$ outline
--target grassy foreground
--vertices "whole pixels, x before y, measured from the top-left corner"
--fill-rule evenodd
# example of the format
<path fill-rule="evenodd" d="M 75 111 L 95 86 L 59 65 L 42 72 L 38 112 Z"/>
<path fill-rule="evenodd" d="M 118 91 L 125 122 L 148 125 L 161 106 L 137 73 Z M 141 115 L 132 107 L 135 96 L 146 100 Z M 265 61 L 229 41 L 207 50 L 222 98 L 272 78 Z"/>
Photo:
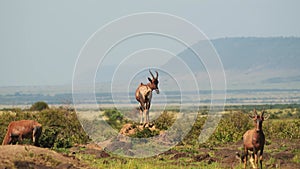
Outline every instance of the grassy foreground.
<path fill-rule="evenodd" d="M 201 108 L 198 114 L 197 119 L 185 138 L 176 146 L 164 153 L 148 158 L 126 158 L 106 152 L 98 148 L 92 148 L 88 146 L 91 141 L 84 131 L 76 116 L 74 110 L 61 107 L 57 108 L 53 107 L 39 110 L 3 109 L 0 114 L 0 140 L 1 142 L 5 134 L 7 125 L 10 121 L 24 119 L 34 119 L 43 124 L 43 134 L 40 140 L 41 147 L 54 150 L 70 158 L 75 158 L 90 168 L 136 168 L 140 169 L 155 168 L 206 168 L 210 169 L 221 168 L 243 168 L 239 161 L 235 156 L 235 152 L 241 152 L 242 143 L 241 139 L 244 132 L 253 127 L 252 121 L 248 119 L 248 113 L 252 110 L 254 106 L 228 106 L 225 110 L 224 114 L 216 129 L 207 142 L 203 143 L 198 143 L 198 137 L 206 118 L 207 109 Z M 300 116 L 299 105 L 265 105 L 264 107 L 271 116 L 269 120 L 265 121 L 263 125 L 263 129 L 267 139 L 264 156 L 264 166 L 268 168 L 297 168 L 300 164 L 300 148 L 299 144 L 300 138 Z M 108 109 L 94 119 L 89 119 L 83 120 L 84 123 L 92 125 L 100 116 L 106 116 L 107 122 L 116 129 L 119 130 L 126 123 L 130 122 L 117 109 Z M 167 130 L 174 120 L 176 116 L 176 111 L 164 111 L 154 122 L 160 130 Z M 149 132 L 141 131 L 133 137 L 150 137 L 156 134 Z M 24 142 L 30 144 L 29 139 Z M 53 163 L 50 167 L 55 167 Z M 36 156 L 32 154 L 28 156 Z M 255 106 L 259 109 L 259 106 Z"/>

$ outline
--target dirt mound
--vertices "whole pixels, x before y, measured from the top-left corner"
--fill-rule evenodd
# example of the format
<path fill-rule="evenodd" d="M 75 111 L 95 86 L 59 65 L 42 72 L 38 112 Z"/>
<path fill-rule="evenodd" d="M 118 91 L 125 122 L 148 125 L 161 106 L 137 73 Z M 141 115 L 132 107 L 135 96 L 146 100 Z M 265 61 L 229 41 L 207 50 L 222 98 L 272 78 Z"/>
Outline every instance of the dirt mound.
<path fill-rule="evenodd" d="M 156 128 L 154 124 L 148 124 L 142 125 L 138 124 L 137 126 L 137 124 L 133 124 L 127 123 L 128 124 L 124 124 L 119 133 L 126 136 L 130 136 L 135 134 L 139 131 L 143 131 L 145 129 L 149 129 L 151 131 L 160 131 L 157 129 Z"/>
<path fill-rule="evenodd" d="M 51 150 L 28 145 L 6 145 L 4 146 L 0 146 L 0 168 L 16 168 L 20 169 L 22 168 L 26 169 L 30 168 L 37 169 L 42 169 L 63 168 L 71 169 L 84 168 L 88 168 L 88 166 L 73 157 L 68 157 Z"/>

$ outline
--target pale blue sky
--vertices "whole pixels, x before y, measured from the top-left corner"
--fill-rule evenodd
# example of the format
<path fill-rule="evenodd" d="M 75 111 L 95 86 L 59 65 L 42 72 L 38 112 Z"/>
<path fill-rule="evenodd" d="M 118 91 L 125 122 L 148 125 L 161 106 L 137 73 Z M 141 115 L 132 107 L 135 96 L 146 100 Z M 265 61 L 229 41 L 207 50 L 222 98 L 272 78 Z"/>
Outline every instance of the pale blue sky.
<path fill-rule="evenodd" d="M 0 86 L 43 85 L 53 85 L 70 84 L 72 80 L 72 76 L 75 62 L 80 50 L 86 41 L 94 32 L 107 23 L 122 16 L 138 12 L 163 12 L 172 14 L 187 19 L 198 27 L 211 39 L 226 37 L 244 37 L 253 36 L 257 37 L 284 36 L 295 36 L 300 37 L 300 24 L 299 20 L 300 12 L 299 8 L 300 1 L 296 0 L 287 0 L 283 1 L 275 0 L 254 0 L 248 1 L 228 0 L 224 1 L 210 0 L 181 0 L 148 1 L 134 0 L 126 1 L 66 0 L 53 0 L 49 1 L 33 0 L 16 0 L 12 1 L 8 0 L 0 0 L 0 56 L 1 60 L 0 65 Z"/>

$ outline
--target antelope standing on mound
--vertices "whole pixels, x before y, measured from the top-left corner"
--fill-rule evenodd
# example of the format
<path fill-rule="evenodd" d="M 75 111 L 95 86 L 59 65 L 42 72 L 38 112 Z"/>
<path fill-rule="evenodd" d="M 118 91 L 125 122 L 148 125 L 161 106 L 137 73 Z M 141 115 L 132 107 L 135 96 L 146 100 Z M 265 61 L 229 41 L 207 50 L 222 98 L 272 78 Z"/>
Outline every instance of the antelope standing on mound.
<path fill-rule="evenodd" d="M 14 144 L 18 141 L 20 142 L 24 139 L 22 138 L 32 138 L 32 143 L 33 141 L 34 145 L 38 145 L 38 140 L 41 134 L 42 130 L 42 125 L 39 123 L 33 120 L 22 120 L 18 121 L 12 121 L 8 126 L 7 132 L 1 145 Z"/>
<path fill-rule="evenodd" d="M 263 121 L 268 119 L 269 117 L 269 115 L 265 116 L 265 111 L 262 111 L 261 115 L 258 115 L 255 109 L 254 108 L 254 113 L 253 115 L 249 115 L 250 118 L 254 120 L 255 128 L 252 129 L 247 131 L 243 136 L 244 152 L 243 158 L 242 159 L 244 163 L 244 168 L 246 169 L 248 154 L 248 150 L 253 152 L 252 157 L 250 160 L 251 164 L 252 164 L 253 168 L 257 168 L 258 162 L 258 153 L 259 151 L 260 165 L 260 169 L 262 169 L 263 153 L 265 142 L 265 136 L 262 129 L 262 125 Z M 253 158 L 254 156 L 254 160 L 253 162 Z"/>
<path fill-rule="evenodd" d="M 151 103 L 152 95 L 152 91 L 155 90 L 157 94 L 159 94 L 158 83 L 158 73 L 156 70 L 156 77 L 154 77 L 154 76 L 150 70 L 149 71 L 150 75 L 151 73 L 152 79 L 149 76 L 148 79 L 150 82 L 146 84 L 141 83 L 136 90 L 135 97 L 136 95 L 136 100 L 139 102 L 140 106 L 140 122 L 141 124 L 145 124 L 149 123 L 149 111 Z"/>

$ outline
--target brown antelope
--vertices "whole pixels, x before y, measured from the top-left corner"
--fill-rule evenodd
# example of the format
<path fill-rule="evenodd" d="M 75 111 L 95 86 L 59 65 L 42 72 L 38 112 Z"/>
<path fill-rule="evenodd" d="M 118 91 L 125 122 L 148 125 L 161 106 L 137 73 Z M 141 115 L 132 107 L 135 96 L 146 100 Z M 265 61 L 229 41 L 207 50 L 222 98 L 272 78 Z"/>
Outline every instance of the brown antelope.
<path fill-rule="evenodd" d="M 149 71 L 150 75 L 151 73 L 152 79 L 149 76 L 148 79 L 150 82 L 146 84 L 141 83 L 136 90 L 135 96 L 140 105 L 140 123 L 143 124 L 143 123 L 145 124 L 149 123 L 149 111 L 151 103 L 152 95 L 152 91 L 155 90 L 157 94 L 159 94 L 158 83 L 158 73 L 156 70 L 156 77 L 154 77 L 154 76 L 150 70 Z"/>
<path fill-rule="evenodd" d="M 260 165 L 260 169 L 262 169 L 263 153 L 265 142 L 265 136 L 262 129 L 262 125 L 263 121 L 268 119 L 269 117 L 269 115 L 265 116 L 265 111 L 262 111 L 261 115 L 258 115 L 255 109 L 254 110 L 254 114 L 249 116 L 253 121 L 254 119 L 255 128 L 252 129 L 247 131 L 243 136 L 244 152 L 243 158 L 242 159 L 244 163 L 244 168 L 246 169 L 247 160 L 248 156 L 248 150 L 253 152 L 250 161 L 253 167 L 253 168 L 257 168 L 258 162 L 258 153 L 259 151 Z M 254 157 L 254 162 L 253 160 Z"/>
<path fill-rule="evenodd" d="M 2 143 L 2 145 L 13 144 L 15 144 L 17 141 L 22 142 L 23 138 L 32 138 L 32 143 L 33 141 L 34 145 L 38 145 L 38 140 L 41 134 L 42 130 L 42 125 L 37 122 L 33 120 L 22 120 L 18 121 L 12 121 L 8 126 L 7 132 Z"/>

